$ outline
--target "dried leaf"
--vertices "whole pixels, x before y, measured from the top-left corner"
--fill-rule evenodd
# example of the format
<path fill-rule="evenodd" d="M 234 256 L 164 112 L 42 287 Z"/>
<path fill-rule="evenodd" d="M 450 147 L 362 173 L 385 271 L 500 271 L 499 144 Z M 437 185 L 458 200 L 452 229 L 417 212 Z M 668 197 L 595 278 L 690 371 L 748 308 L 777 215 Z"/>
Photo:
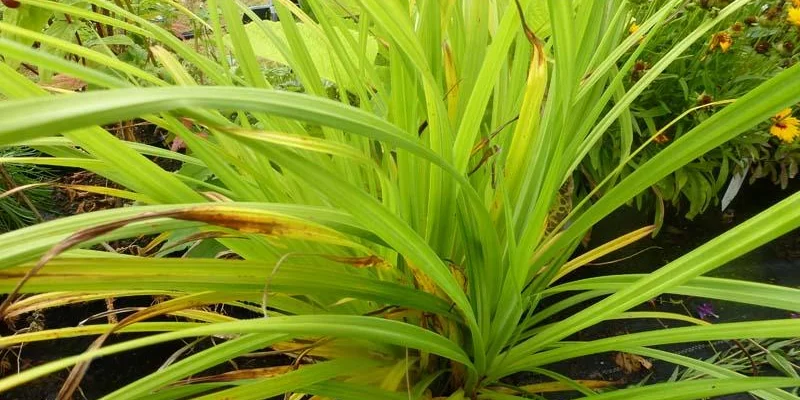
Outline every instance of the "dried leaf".
<path fill-rule="evenodd" d="M 179 137 L 175 137 L 170 146 L 170 150 L 174 152 L 177 152 L 181 150 L 185 150 L 186 148 L 186 143 Z"/>
<path fill-rule="evenodd" d="M 183 383 L 216 382 L 229 382 L 246 379 L 255 379 L 276 377 L 292 371 L 296 369 L 293 365 L 286 366 L 279 366 L 260 368 L 238 370 L 211 376 L 191 378 L 189 378 Z"/>
<path fill-rule="evenodd" d="M 562 382 L 546 382 L 544 383 L 540 383 L 522 386 L 520 387 L 524 392 L 531 393 L 542 393 L 568 391 L 574 390 L 574 388 Z M 621 384 L 621 382 L 617 381 L 587 380 L 575 380 L 575 382 L 589 389 L 599 389 Z M 491 389 L 500 393 L 511 394 L 520 393 L 513 389 L 505 387 L 492 387 Z"/>
<path fill-rule="evenodd" d="M 191 27 L 187 24 L 185 22 L 177 21 L 170 25 L 169 30 L 176 36 L 180 38 L 184 33 L 192 31 Z"/>
<path fill-rule="evenodd" d="M 75 91 L 81 90 L 87 86 L 86 82 L 80 79 L 64 74 L 57 74 L 48 82 L 44 82 L 40 83 L 41 86 L 50 87 L 64 90 Z"/>
<path fill-rule="evenodd" d="M 427 293 L 432 294 L 444 299 L 447 299 L 447 296 L 441 291 L 433 280 L 423 272 L 408 261 L 409 266 L 415 281 L 416 287 L 421 290 Z"/>
<path fill-rule="evenodd" d="M 467 292 L 468 290 L 467 280 L 465 275 L 461 267 L 453 263 L 448 263 L 451 274 L 455 277 L 458 282 L 461 289 Z"/>
<path fill-rule="evenodd" d="M 652 363 L 644 358 L 637 355 L 626 353 L 617 353 L 614 359 L 615 363 L 627 374 L 639 372 L 643 369 L 650 370 L 652 367 Z"/>
<path fill-rule="evenodd" d="M 172 142 L 170 146 L 170 151 L 178 152 L 182 150 L 186 150 L 187 148 L 185 141 L 179 137 L 175 137 Z M 182 120 L 183 124 L 188 128 L 192 128 L 192 122 L 188 120 Z M 196 135 L 204 139 L 208 139 L 208 134 L 204 132 L 200 132 Z"/>
<path fill-rule="evenodd" d="M 328 255 L 324 255 L 324 257 L 332 261 L 350 265 L 357 268 L 373 267 L 384 268 L 391 268 L 391 264 L 379 256 L 373 255 L 361 257 L 347 257 Z"/>

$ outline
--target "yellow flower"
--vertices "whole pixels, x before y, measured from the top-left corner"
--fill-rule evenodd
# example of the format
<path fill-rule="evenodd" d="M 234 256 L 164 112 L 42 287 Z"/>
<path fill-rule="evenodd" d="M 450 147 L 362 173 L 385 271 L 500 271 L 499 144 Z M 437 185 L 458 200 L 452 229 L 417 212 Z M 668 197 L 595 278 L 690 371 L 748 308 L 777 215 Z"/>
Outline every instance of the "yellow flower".
<path fill-rule="evenodd" d="M 792 2 L 794 6 L 795 7 L 796 7 L 800 8 L 800 0 L 792 0 Z"/>
<path fill-rule="evenodd" d="M 774 117 L 772 119 L 772 125 L 770 128 L 770 133 L 786 143 L 792 143 L 800 134 L 800 120 L 791 116 L 792 112 L 791 108 L 786 108 L 780 112 Z"/>
<path fill-rule="evenodd" d="M 796 7 L 791 7 L 789 8 L 787 17 L 787 21 L 794 25 L 799 26 L 800 26 L 800 5 L 795 2 Z"/>
<path fill-rule="evenodd" d="M 719 45 L 723 53 L 727 52 L 731 46 L 732 45 L 732 41 L 729 35 L 726 33 L 720 41 Z"/>
<path fill-rule="evenodd" d="M 638 32 L 640 28 L 640 27 L 636 22 L 632 22 L 629 28 L 629 34 L 632 35 Z M 638 40 L 638 43 L 642 44 L 646 36 L 642 35 Z"/>
<path fill-rule="evenodd" d="M 730 48 L 733 42 L 732 38 L 728 32 L 723 31 L 717 33 L 713 35 L 711 42 L 709 46 L 709 50 L 713 50 L 717 47 L 719 47 L 723 53 L 727 52 Z"/>

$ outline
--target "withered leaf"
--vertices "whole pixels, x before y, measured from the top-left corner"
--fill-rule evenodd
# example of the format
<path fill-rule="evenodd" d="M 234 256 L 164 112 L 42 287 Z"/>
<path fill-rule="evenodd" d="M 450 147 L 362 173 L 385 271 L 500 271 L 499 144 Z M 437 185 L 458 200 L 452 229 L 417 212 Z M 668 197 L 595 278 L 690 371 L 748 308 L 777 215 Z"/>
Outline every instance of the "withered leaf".
<path fill-rule="evenodd" d="M 614 360 L 617 365 L 627 374 L 639 372 L 643 369 L 650 370 L 652 367 L 652 363 L 644 358 L 640 356 L 632 354 L 620 352 L 616 354 Z"/>
<path fill-rule="evenodd" d="M 80 79 L 64 74 L 55 74 L 50 81 L 40 83 L 41 86 L 57 88 L 58 89 L 73 91 L 77 91 L 82 89 L 86 87 L 87 83 Z"/>
<path fill-rule="evenodd" d="M 347 264 L 359 268 L 372 267 L 389 268 L 392 266 L 386 261 L 378 256 L 374 255 L 359 257 L 349 257 L 329 255 L 324 255 L 324 257 L 332 261 Z"/>
<path fill-rule="evenodd" d="M 183 34 L 192 30 L 191 26 L 186 23 L 187 22 L 177 21 L 170 25 L 169 29 L 175 36 L 180 38 Z"/>
<path fill-rule="evenodd" d="M 211 376 L 189 378 L 184 382 L 188 383 L 211 382 L 228 382 L 246 379 L 256 379 L 269 378 L 279 376 L 295 370 L 297 368 L 291 365 L 279 366 L 259 368 L 238 370 Z"/>

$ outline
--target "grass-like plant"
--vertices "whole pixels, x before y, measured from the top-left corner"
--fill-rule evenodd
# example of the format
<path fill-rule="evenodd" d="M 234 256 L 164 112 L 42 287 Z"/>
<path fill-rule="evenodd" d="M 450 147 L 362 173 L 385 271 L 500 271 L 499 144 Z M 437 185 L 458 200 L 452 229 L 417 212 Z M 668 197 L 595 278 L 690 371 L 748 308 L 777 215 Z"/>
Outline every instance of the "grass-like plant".
<path fill-rule="evenodd" d="M 49 212 L 53 209 L 52 191 L 43 187 L 38 187 L 37 182 L 48 179 L 49 173 L 42 168 L 31 165 L 10 165 L 8 166 L 0 166 L 0 232 L 5 232 L 27 226 L 36 222 L 42 222 L 44 218 L 41 212 Z M 11 148 L 0 151 L 0 158 L 24 156 L 30 156 L 32 152 L 17 148 Z M 25 191 L 18 189 L 21 187 L 28 187 Z M 15 195 L 7 195 L 12 192 Z"/>
<path fill-rule="evenodd" d="M 113 192 L 136 202 L 133 206 L 65 218 L 0 235 L 0 291 L 36 294 L 0 306 L 6 319 L 32 310 L 108 297 L 159 295 L 170 299 L 109 324 L 39 331 L 0 338 L 0 346 L 84 335 L 102 335 L 88 352 L 29 369 L 0 380 L 0 392 L 73 366 L 60 396 L 69 397 L 94 358 L 173 340 L 212 336 L 226 341 L 173 363 L 107 395 L 104 399 L 260 399 L 291 392 L 338 399 L 402 399 L 431 397 L 497 399 L 526 398 L 535 387 L 510 389 L 500 381 L 515 372 L 532 371 L 596 399 L 692 399 L 745 391 L 767 399 L 798 398 L 782 388 L 800 385 L 796 377 L 753 377 L 654 348 L 664 344 L 725 339 L 794 337 L 800 330 L 799 319 L 710 324 L 684 315 L 631 310 L 659 294 L 671 292 L 800 312 L 800 290 L 701 275 L 800 225 L 800 195 L 795 195 L 692 252 L 647 275 L 616 275 L 564 283 L 562 276 L 652 231 L 649 226 L 572 259 L 571 254 L 591 226 L 669 173 L 800 100 L 800 66 L 788 69 L 716 113 L 621 180 L 611 173 L 592 193 L 575 189 L 573 171 L 613 124 L 621 124 L 620 153 L 632 155 L 629 105 L 674 60 L 749 0 L 736 0 L 684 38 L 626 91 L 622 86 L 643 47 L 685 4 L 674 0 L 657 9 L 629 35 L 629 5 L 623 0 L 417 1 L 389 0 L 307 1 L 308 15 L 286 0 L 277 1 L 281 29 L 267 23 L 254 28 L 276 47 L 302 84 L 304 94 L 273 90 L 240 18 L 244 8 L 232 2 L 208 0 L 208 34 L 188 43 L 110 1 L 94 0 L 73 4 L 44 0 L 24 0 L 22 4 L 101 23 L 147 42 L 160 74 L 50 36 L 2 23 L 0 31 L 86 59 L 86 66 L 5 38 L 0 41 L 3 56 L 87 81 L 88 93 L 50 95 L 7 64 L 1 64 L 0 145 L 29 145 L 53 157 L 1 159 L 6 162 L 77 166 L 111 179 L 127 189 Z M 576 381 L 548 370 L 548 364 L 611 350 L 653 357 L 706 373 L 708 379 L 656 384 L 599 394 Z M 183 380 L 232 358 L 267 347 L 297 356 L 298 363 L 237 380 Z M 185 142 L 188 155 L 119 140 L 100 126 L 143 117 Z M 607 320 L 630 318 L 676 319 L 688 326 L 585 341 L 573 341 L 572 334 Z M 100 242 L 151 234 L 160 235 L 142 257 L 80 249 Z M 239 320 L 198 308 L 221 303 L 263 314 L 261 318 Z M 176 173 L 165 171 L 145 157 L 153 155 L 181 160 L 185 167 Z M 104 337 L 122 332 L 150 332 L 148 336 L 103 346 Z M 159 257 L 173 246 L 192 245 L 182 258 Z M 177 322 L 146 322 L 160 314 L 180 317 Z M 331 100 L 323 78 L 335 83 L 337 100 Z"/>

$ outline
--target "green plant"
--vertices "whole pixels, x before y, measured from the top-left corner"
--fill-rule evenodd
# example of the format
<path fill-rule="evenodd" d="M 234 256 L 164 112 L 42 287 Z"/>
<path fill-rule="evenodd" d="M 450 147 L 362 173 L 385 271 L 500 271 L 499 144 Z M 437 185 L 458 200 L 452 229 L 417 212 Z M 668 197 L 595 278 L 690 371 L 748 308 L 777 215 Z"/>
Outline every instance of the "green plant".
<path fill-rule="evenodd" d="M 48 211 L 52 209 L 51 190 L 43 187 L 32 187 L 27 190 L 10 191 L 29 185 L 33 185 L 47 178 L 49 174 L 44 169 L 34 166 L 22 166 L 10 165 L 8 166 L 0 166 L 0 232 L 6 232 L 26 226 L 36 222 L 43 222 L 43 217 L 40 210 Z M 12 157 L 19 157 L 30 156 L 31 152 L 16 148 L 11 148 L 0 151 L 0 160 Z"/>
<path fill-rule="evenodd" d="M 799 194 L 649 275 L 616 275 L 562 284 L 559 277 L 654 230 L 648 226 L 570 261 L 570 255 L 592 225 L 668 174 L 800 100 L 800 67 L 789 68 L 713 115 L 622 179 L 603 182 L 599 199 L 571 182 L 580 163 L 614 123 L 630 124 L 632 101 L 687 49 L 749 0 L 734 1 L 675 45 L 627 91 L 622 85 L 641 53 L 640 38 L 661 34 L 670 15 L 684 6 L 681 0 L 668 1 L 629 36 L 627 1 L 440 1 L 359 0 L 345 17 L 325 1 L 307 1 L 314 20 L 286 1 L 277 2 L 284 42 L 267 23 L 260 25 L 302 83 L 304 94 L 273 90 L 240 22 L 243 8 L 227 1 L 208 1 L 211 54 L 198 51 L 158 26 L 109 2 L 88 0 L 118 17 L 104 22 L 156 43 L 150 50 L 165 74 L 157 76 L 104 53 L 82 49 L 30 30 L 16 33 L 86 58 L 87 67 L 2 38 L 0 48 L 4 55 L 79 78 L 107 90 L 49 96 L 7 64 L 0 64 L 0 92 L 10 100 L 0 103 L 0 145 L 26 144 L 54 157 L 10 161 L 74 166 L 91 170 L 127 188 L 117 194 L 137 201 L 139 205 L 66 218 L 0 235 L 0 291 L 41 294 L 0 305 L 4 317 L 60 304 L 149 293 L 171 298 L 114 324 L 89 325 L 0 338 L 1 347 L 66 336 L 102 334 L 88 352 L 39 366 L 0 380 L 0 391 L 75 365 L 61 395 L 72 394 L 91 359 L 170 340 L 211 335 L 228 341 L 163 368 L 105 397 L 110 399 L 263 398 L 288 392 L 342 399 L 402 399 L 444 395 L 450 398 L 513 399 L 528 395 L 499 385 L 502 379 L 518 371 L 534 371 L 596 398 L 691 399 L 744 391 L 769 399 L 797 398 L 779 388 L 800 385 L 798 378 L 753 377 L 646 348 L 670 343 L 747 338 L 795 337 L 800 321 L 792 319 L 711 325 L 686 316 L 631 310 L 660 293 L 677 293 L 799 311 L 798 289 L 701 276 L 706 272 L 800 225 Z M 606 351 L 621 351 L 665 359 L 709 374 L 713 379 L 651 385 L 595 395 L 580 383 L 547 370 L 550 363 Z M 195 384 L 181 379 L 265 346 L 297 355 L 302 366 L 255 379 Z M 201 242 L 182 259 L 122 255 L 79 249 L 103 241 L 161 232 L 166 246 Z M 144 118 L 183 139 L 188 155 L 119 140 L 99 126 L 133 118 Z M 570 336 L 592 325 L 618 318 L 670 318 L 690 322 L 692 326 L 636 333 L 583 342 L 570 340 Z M 312 54 L 323 49 L 333 56 L 336 100 L 330 100 Z M 22 6 L 53 9 L 92 21 L 103 17 L 92 10 L 45 0 L 26 0 Z M 264 314 L 262 318 L 238 320 L 196 308 L 218 302 Z M 186 163 L 183 170 L 169 174 L 143 155 L 171 157 Z M 104 338 L 119 332 L 150 332 L 147 336 L 103 347 Z M 618 145 L 622 166 L 634 152 L 631 128 Z M 572 196 L 565 217 L 554 218 L 553 205 Z M 313 49 L 299 32 L 295 17 L 317 38 Z M 367 58 L 369 42 L 379 42 L 379 62 Z M 182 318 L 177 322 L 145 322 L 164 313 Z M 213 241 L 222 253 L 210 252 L 196 249 Z M 542 300 L 566 293 L 565 297 L 549 306 Z"/>
<path fill-rule="evenodd" d="M 644 149 L 620 174 L 626 175 L 707 119 L 729 100 L 738 98 L 797 62 L 797 28 L 786 18 L 793 2 L 779 0 L 752 2 L 727 18 L 717 27 L 687 49 L 686 53 L 674 61 L 631 105 L 634 146 L 639 146 L 655 135 L 657 143 Z M 796 177 L 800 157 L 796 140 L 790 136 L 783 140 L 770 134 L 771 122 L 764 122 L 670 174 L 636 199 L 638 206 L 669 203 L 677 207 L 686 206 L 683 213 L 690 219 L 713 205 L 719 204 L 719 196 L 733 176 L 749 177 L 750 183 L 765 176 L 786 189 L 789 179 Z M 672 15 L 663 34 L 646 37 L 642 44 L 645 48 L 639 56 L 631 74 L 622 82 L 626 88 L 633 86 L 647 69 L 690 33 L 728 3 L 711 1 L 689 3 L 685 9 Z M 621 156 L 618 144 L 622 140 L 620 131 L 608 135 L 594 147 L 583 164 L 583 171 L 594 181 L 600 180 L 616 168 Z M 640 3 L 633 11 L 634 20 L 642 21 L 662 6 L 665 0 Z M 665 130 L 660 129 L 677 118 L 678 121 Z"/>
<path fill-rule="evenodd" d="M 761 342 L 753 341 L 748 341 L 718 352 L 713 356 L 704 361 L 714 364 L 729 371 L 751 374 L 768 373 L 770 368 L 790 376 L 796 376 L 800 368 L 797 364 L 799 360 L 800 352 L 797 347 L 798 338 L 784 340 L 774 340 Z M 682 370 L 676 367 L 670 381 L 700 379 L 707 376 L 707 372 L 690 369 Z M 795 395 L 799 388 L 795 388 Z"/>

